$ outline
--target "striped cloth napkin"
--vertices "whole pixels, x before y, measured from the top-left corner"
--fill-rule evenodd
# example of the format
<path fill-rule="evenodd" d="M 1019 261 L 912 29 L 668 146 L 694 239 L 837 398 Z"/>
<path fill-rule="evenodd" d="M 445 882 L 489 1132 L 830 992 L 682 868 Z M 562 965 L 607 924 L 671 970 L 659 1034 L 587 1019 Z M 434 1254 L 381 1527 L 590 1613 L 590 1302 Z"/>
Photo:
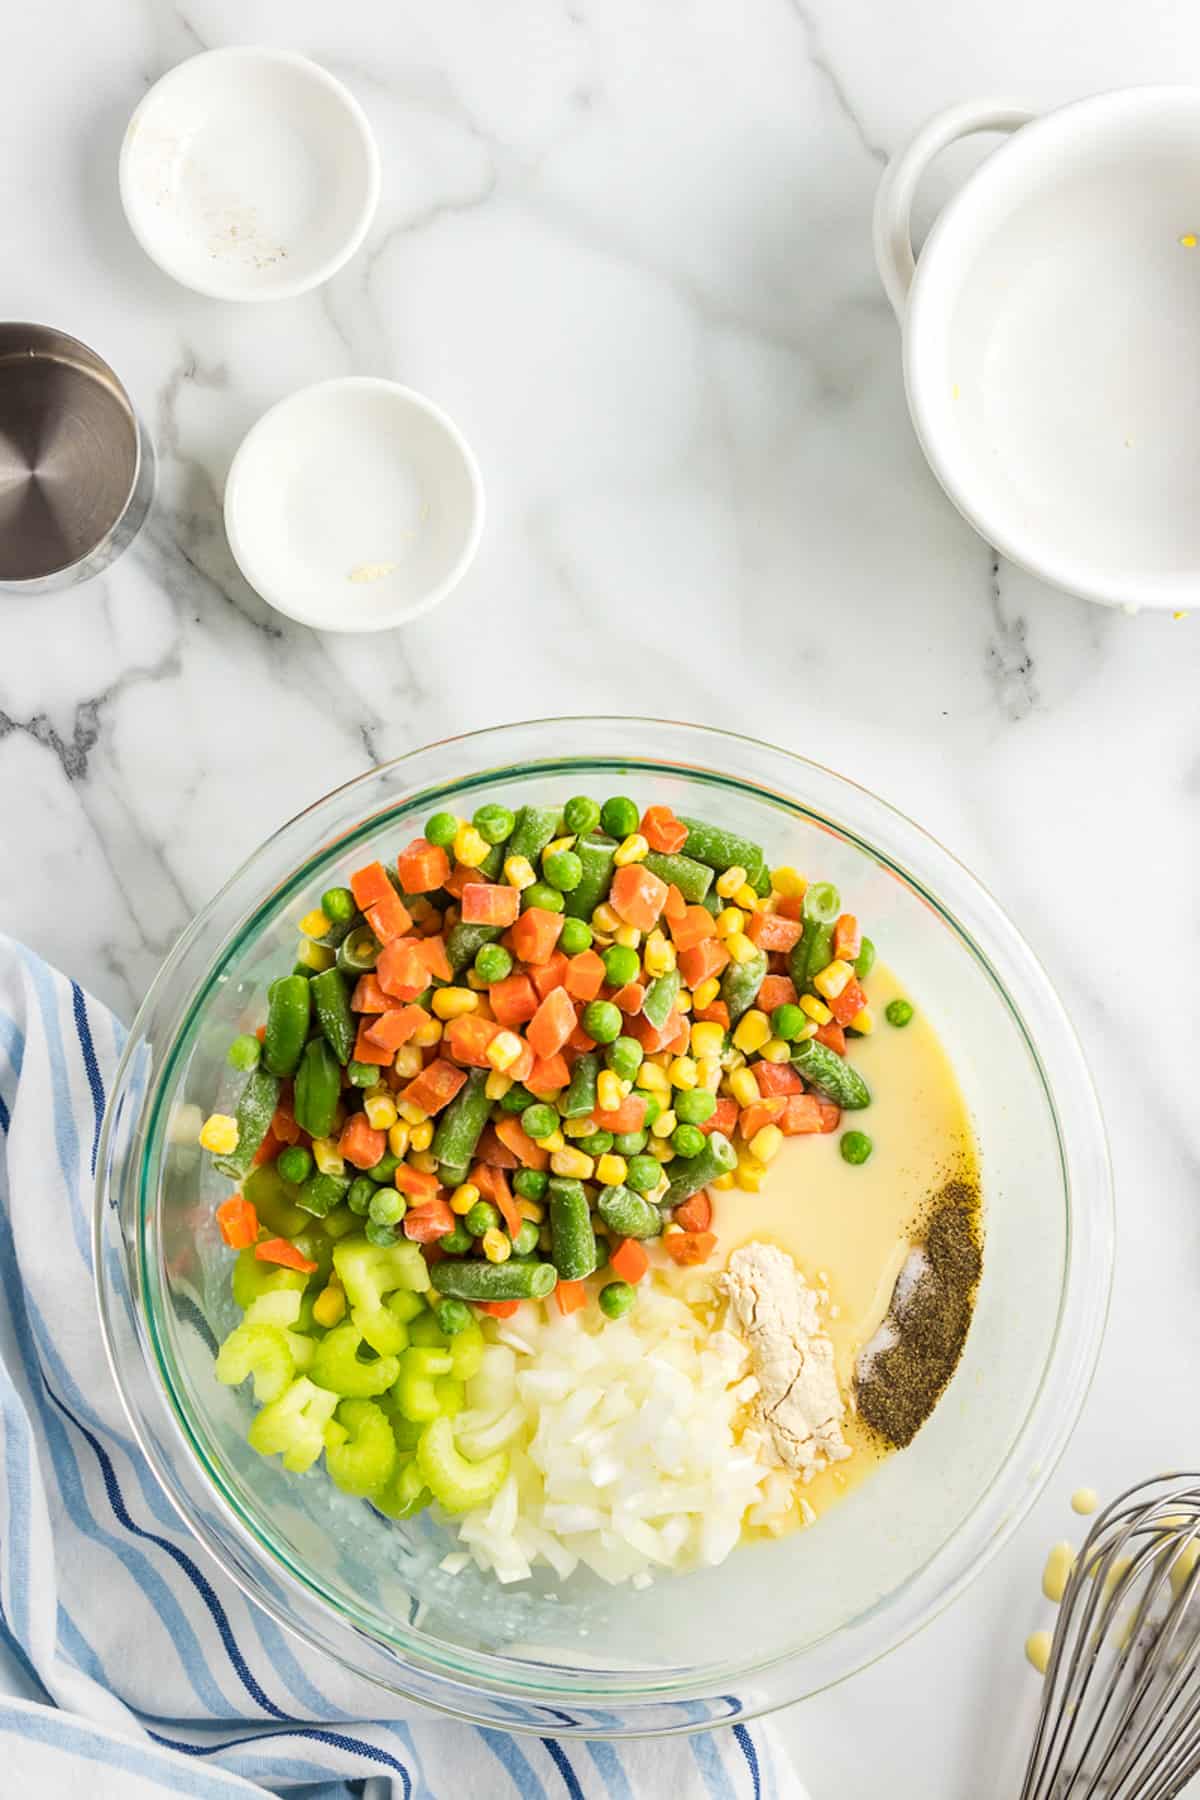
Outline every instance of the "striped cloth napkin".
<path fill-rule="evenodd" d="M 107 1370 L 92 1291 L 91 1188 L 101 1117 L 124 1033 L 110 1014 L 27 950 L 0 938 L 0 1792 L 126 1800 L 167 1793 L 206 1797 L 295 1792 L 320 1800 L 360 1794 L 368 1800 L 510 1800 L 623 1800 L 670 1795 L 673 1800 L 804 1800 L 804 1792 L 766 1728 L 739 1726 L 694 1737 L 628 1744 L 525 1738 L 454 1723 L 393 1701 L 291 1639 L 217 1571 L 181 1526 L 136 1447 Z"/>

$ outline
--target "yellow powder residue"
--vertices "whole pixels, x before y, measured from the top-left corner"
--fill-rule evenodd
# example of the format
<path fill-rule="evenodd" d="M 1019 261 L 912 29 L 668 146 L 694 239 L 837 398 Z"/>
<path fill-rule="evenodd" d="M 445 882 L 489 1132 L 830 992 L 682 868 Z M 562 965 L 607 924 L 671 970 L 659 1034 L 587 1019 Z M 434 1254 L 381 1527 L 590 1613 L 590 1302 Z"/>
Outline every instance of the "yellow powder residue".
<path fill-rule="evenodd" d="M 364 584 L 374 582 L 385 578 L 395 570 L 396 566 L 395 562 L 377 562 L 360 564 L 350 571 L 348 578 L 353 584 Z"/>
<path fill-rule="evenodd" d="M 1061 1601 L 1075 1564 L 1075 1550 L 1069 1542 L 1062 1540 L 1055 1544 L 1047 1557 L 1042 1578 L 1042 1590 L 1046 1598 L 1058 1605 Z"/>
<path fill-rule="evenodd" d="M 1187 1582 L 1200 1557 L 1200 1541 L 1193 1541 L 1180 1551 L 1171 1566 L 1169 1578 L 1173 1594 L 1177 1597 Z"/>
<path fill-rule="evenodd" d="M 1096 1491 L 1089 1487 L 1081 1487 L 1072 1494 L 1070 1504 L 1075 1513 L 1086 1516 L 1095 1512 L 1099 1505 L 1099 1497 Z"/>
<path fill-rule="evenodd" d="M 1197 235 L 1189 232 L 1181 235 L 1178 240 L 1179 244 L 1183 247 L 1190 249 L 1196 247 L 1198 242 Z"/>
<path fill-rule="evenodd" d="M 1052 1645 L 1052 1636 L 1048 1630 L 1038 1630 L 1029 1635 L 1025 1643 L 1025 1654 L 1029 1662 L 1039 1674 L 1044 1674 L 1048 1666 Z"/>

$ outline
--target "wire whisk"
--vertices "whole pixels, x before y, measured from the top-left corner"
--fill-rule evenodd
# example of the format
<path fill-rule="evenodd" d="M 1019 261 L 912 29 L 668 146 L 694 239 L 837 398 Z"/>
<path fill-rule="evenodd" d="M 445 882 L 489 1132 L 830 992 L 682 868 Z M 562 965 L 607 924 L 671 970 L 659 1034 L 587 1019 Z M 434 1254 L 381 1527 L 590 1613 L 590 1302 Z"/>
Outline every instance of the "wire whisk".
<path fill-rule="evenodd" d="M 1081 1549 L 1063 1595 L 1046 1672 L 1041 1710 L 1020 1800 L 1173 1800 L 1200 1767 L 1200 1474 L 1172 1474 L 1134 1486 L 1099 1513 Z"/>

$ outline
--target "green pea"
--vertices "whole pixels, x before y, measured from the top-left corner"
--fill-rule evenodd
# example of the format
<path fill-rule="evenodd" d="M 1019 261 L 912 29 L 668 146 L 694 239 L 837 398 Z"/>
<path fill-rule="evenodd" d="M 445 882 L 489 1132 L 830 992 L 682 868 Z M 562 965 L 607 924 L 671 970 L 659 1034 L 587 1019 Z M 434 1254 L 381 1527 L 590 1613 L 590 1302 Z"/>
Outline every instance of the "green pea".
<path fill-rule="evenodd" d="M 561 893 L 571 892 L 579 885 L 583 875 L 583 864 L 573 850 L 564 849 L 546 853 L 542 859 L 542 870 L 545 880 Z"/>
<path fill-rule="evenodd" d="M 641 968 L 640 958 L 637 951 L 630 947 L 614 944 L 605 950 L 602 955 L 606 978 L 611 987 L 619 988 L 638 979 Z"/>
<path fill-rule="evenodd" d="M 366 1088 L 376 1085 L 379 1079 L 380 1071 L 377 1065 L 359 1062 L 353 1060 L 348 1064 L 347 1075 L 351 1085 L 361 1088 Z"/>
<path fill-rule="evenodd" d="M 449 811 L 441 811 L 431 816 L 426 823 L 424 834 L 429 843 L 446 849 L 453 844 L 459 830 L 459 819 Z"/>
<path fill-rule="evenodd" d="M 873 1143 L 869 1136 L 862 1131 L 852 1130 L 844 1133 L 840 1140 L 840 1149 L 843 1159 L 850 1165 L 861 1165 L 867 1161 L 873 1151 Z"/>
<path fill-rule="evenodd" d="M 432 1310 L 440 1330 L 447 1337 L 456 1336 L 474 1323 L 474 1315 L 468 1303 L 452 1298 L 442 1298 L 435 1302 Z"/>
<path fill-rule="evenodd" d="M 547 882 L 538 881 L 523 890 L 521 896 L 522 911 L 534 907 L 557 913 L 563 911 L 565 904 L 563 894 Z"/>
<path fill-rule="evenodd" d="M 597 1044 L 611 1044 L 620 1035 L 623 1019 L 621 1012 L 611 1001 L 594 1000 L 585 1007 L 582 1020 L 584 1030 Z"/>
<path fill-rule="evenodd" d="M 682 1123 L 677 1125 L 671 1137 L 671 1144 L 677 1155 L 688 1158 L 698 1155 L 704 1148 L 707 1142 L 706 1135 L 694 1124 Z"/>
<path fill-rule="evenodd" d="M 365 1236 L 368 1242 L 378 1247 L 386 1247 L 396 1243 L 395 1225 L 383 1224 L 368 1218 L 364 1231 Z"/>
<path fill-rule="evenodd" d="M 511 1114 L 519 1114 L 535 1101 L 535 1096 L 520 1083 L 514 1083 L 499 1102 L 502 1111 Z"/>
<path fill-rule="evenodd" d="M 558 946 L 564 954 L 570 957 L 583 953 L 591 947 L 593 939 L 592 929 L 582 920 L 569 917 L 564 920 Z"/>
<path fill-rule="evenodd" d="M 543 1102 L 535 1102 L 523 1111 L 520 1117 L 521 1126 L 528 1136 L 536 1140 L 549 1136 L 558 1128 L 559 1116 L 555 1108 Z"/>
<path fill-rule="evenodd" d="M 914 1010 L 910 1002 L 902 998 L 896 998 L 889 1002 L 885 1010 L 885 1016 L 890 1024 L 898 1028 L 903 1028 L 910 1023 L 914 1015 Z"/>
<path fill-rule="evenodd" d="M 449 1255 L 463 1255 L 471 1250 L 474 1241 L 470 1233 L 465 1228 L 461 1219 L 453 1230 L 438 1240 L 440 1247 Z"/>
<path fill-rule="evenodd" d="M 489 803 L 478 808 L 473 816 L 472 823 L 474 827 L 489 845 L 493 846 L 504 843 L 512 833 L 515 826 L 515 818 L 512 812 L 501 804 Z"/>
<path fill-rule="evenodd" d="M 613 1141 L 613 1148 L 616 1153 L 626 1158 L 637 1155 L 644 1150 L 648 1140 L 648 1132 L 644 1130 L 636 1132 L 616 1134 Z"/>
<path fill-rule="evenodd" d="M 872 971 L 876 958 L 876 948 L 872 940 L 863 936 L 859 954 L 854 965 L 856 977 L 861 981 Z"/>
<path fill-rule="evenodd" d="M 351 1184 L 346 1196 L 346 1202 L 352 1212 L 359 1216 L 365 1216 L 369 1213 L 371 1203 L 377 1191 L 376 1185 L 364 1175 L 359 1175 Z"/>
<path fill-rule="evenodd" d="M 611 1151 L 614 1144 L 614 1135 L 606 1130 L 600 1129 L 574 1141 L 576 1146 L 586 1154 L 593 1157 L 599 1157 Z"/>
<path fill-rule="evenodd" d="M 475 1202 L 463 1217 L 463 1225 L 472 1238 L 481 1238 L 488 1231 L 498 1228 L 501 1222 L 501 1217 L 497 1208 L 490 1202 L 481 1199 Z"/>
<path fill-rule="evenodd" d="M 517 1255 L 529 1255 L 537 1249 L 539 1238 L 539 1226 L 531 1220 L 524 1220 L 512 1240 L 513 1246 L 513 1253 Z"/>
<path fill-rule="evenodd" d="M 622 1035 L 618 1037 L 607 1047 L 605 1057 L 608 1068 L 622 1080 L 632 1081 L 636 1076 L 644 1059 L 644 1050 L 635 1038 Z"/>
<path fill-rule="evenodd" d="M 297 1144 L 288 1147 L 280 1153 L 276 1163 L 276 1168 L 280 1177 L 285 1181 L 298 1186 L 308 1179 L 313 1167 L 313 1159 L 311 1153 L 306 1147 Z"/>
<path fill-rule="evenodd" d="M 477 953 L 474 962 L 474 970 L 483 982 L 490 984 L 502 981 L 512 972 L 513 960 L 511 953 L 499 943 L 490 943 L 482 946 Z"/>
<path fill-rule="evenodd" d="M 601 824 L 606 833 L 617 840 L 623 839 L 636 831 L 641 816 L 635 803 L 627 797 L 618 796 L 607 799 L 601 810 Z"/>
<path fill-rule="evenodd" d="M 634 1089 L 636 1096 L 642 1099 L 645 1104 L 645 1110 L 643 1118 L 643 1127 L 648 1131 L 661 1115 L 663 1109 L 661 1101 L 657 1095 L 646 1090 L 640 1089 Z"/>
<path fill-rule="evenodd" d="M 548 1188 L 549 1176 L 545 1171 L 522 1168 L 513 1175 L 513 1190 L 518 1197 L 535 1202 L 542 1201 Z"/>
<path fill-rule="evenodd" d="M 358 909 L 353 893 L 348 887 L 336 886 L 325 891 L 321 897 L 320 908 L 332 924 L 346 923 L 354 917 Z"/>
<path fill-rule="evenodd" d="M 574 836 L 585 836 L 594 831 L 601 819 L 601 808 L 594 800 L 586 796 L 577 796 L 568 800 L 563 811 L 563 820 L 566 831 Z"/>
<path fill-rule="evenodd" d="M 620 1318 L 630 1311 L 636 1300 L 635 1288 L 621 1279 L 606 1284 L 600 1291 L 598 1301 L 601 1309 L 607 1318 L 614 1320 Z"/>
<path fill-rule="evenodd" d="M 643 1154 L 636 1154 L 628 1160 L 626 1179 L 626 1185 L 636 1192 L 644 1194 L 653 1191 L 659 1184 L 661 1177 L 661 1167 L 655 1157 Z"/>
<path fill-rule="evenodd" d="M 227 1061 L 230 1067 L 240 1072 L 251 1072 L 257 1067 L 261 1058 L 262 1048 L 258 1038 L 252 1034 L 242 1034 L 232 1039 L 227 1052 Z"/>
<path fill-rule="evenodd" d="M 676 1090 L 674 1097 L 674 1109 L 679 1123 L 694 1126 L 702 1125 L 712 1116 L 716 1108 L 716 1096 L 708 1089 L 699 1087 L 691 1090 Z"/>
<path fill-rule="evenodd" d="M 396 1225 L 403 1218 L 407 1209 L 403 1196 L 394 1188 L 376 1187 L 369 1205 L 369 1218 L 378 1224 Z"/>
<path fill-rule="evenodd" d="M 389 1149 L 376 1164 L 366 1171 L 368 1178 L 377 1185 L 385 1185 L 391 1183 L 396 1169 L 399 1165 L 400 1159 Z"/>
<path fill-rule="evenodd" d="M 793 1003 L 784 1003 L 775 1009 L 771 1016 L 771 1024 L 774 1035 L 788 1042 L 797 1040 L 808 1022 L 807 1017 L 801 1008 Z"/>

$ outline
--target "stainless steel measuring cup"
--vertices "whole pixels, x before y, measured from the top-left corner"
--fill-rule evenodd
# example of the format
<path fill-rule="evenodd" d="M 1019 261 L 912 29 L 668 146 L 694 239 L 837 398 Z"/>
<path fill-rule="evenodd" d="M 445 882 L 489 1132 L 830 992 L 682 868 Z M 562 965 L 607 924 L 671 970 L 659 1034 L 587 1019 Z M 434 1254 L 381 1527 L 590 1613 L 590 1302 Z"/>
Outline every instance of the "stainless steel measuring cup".
<path fill-rule="evenodd" d="M 24 323 L 0 323 L 0 590 L 34 593 L 70 586 L 87 579 L 113 562 L 130 544 L 147 517 L 155 486 L 154 448 L 122 384 L 101 357 L 73 336 L 50 328 Z"/>

